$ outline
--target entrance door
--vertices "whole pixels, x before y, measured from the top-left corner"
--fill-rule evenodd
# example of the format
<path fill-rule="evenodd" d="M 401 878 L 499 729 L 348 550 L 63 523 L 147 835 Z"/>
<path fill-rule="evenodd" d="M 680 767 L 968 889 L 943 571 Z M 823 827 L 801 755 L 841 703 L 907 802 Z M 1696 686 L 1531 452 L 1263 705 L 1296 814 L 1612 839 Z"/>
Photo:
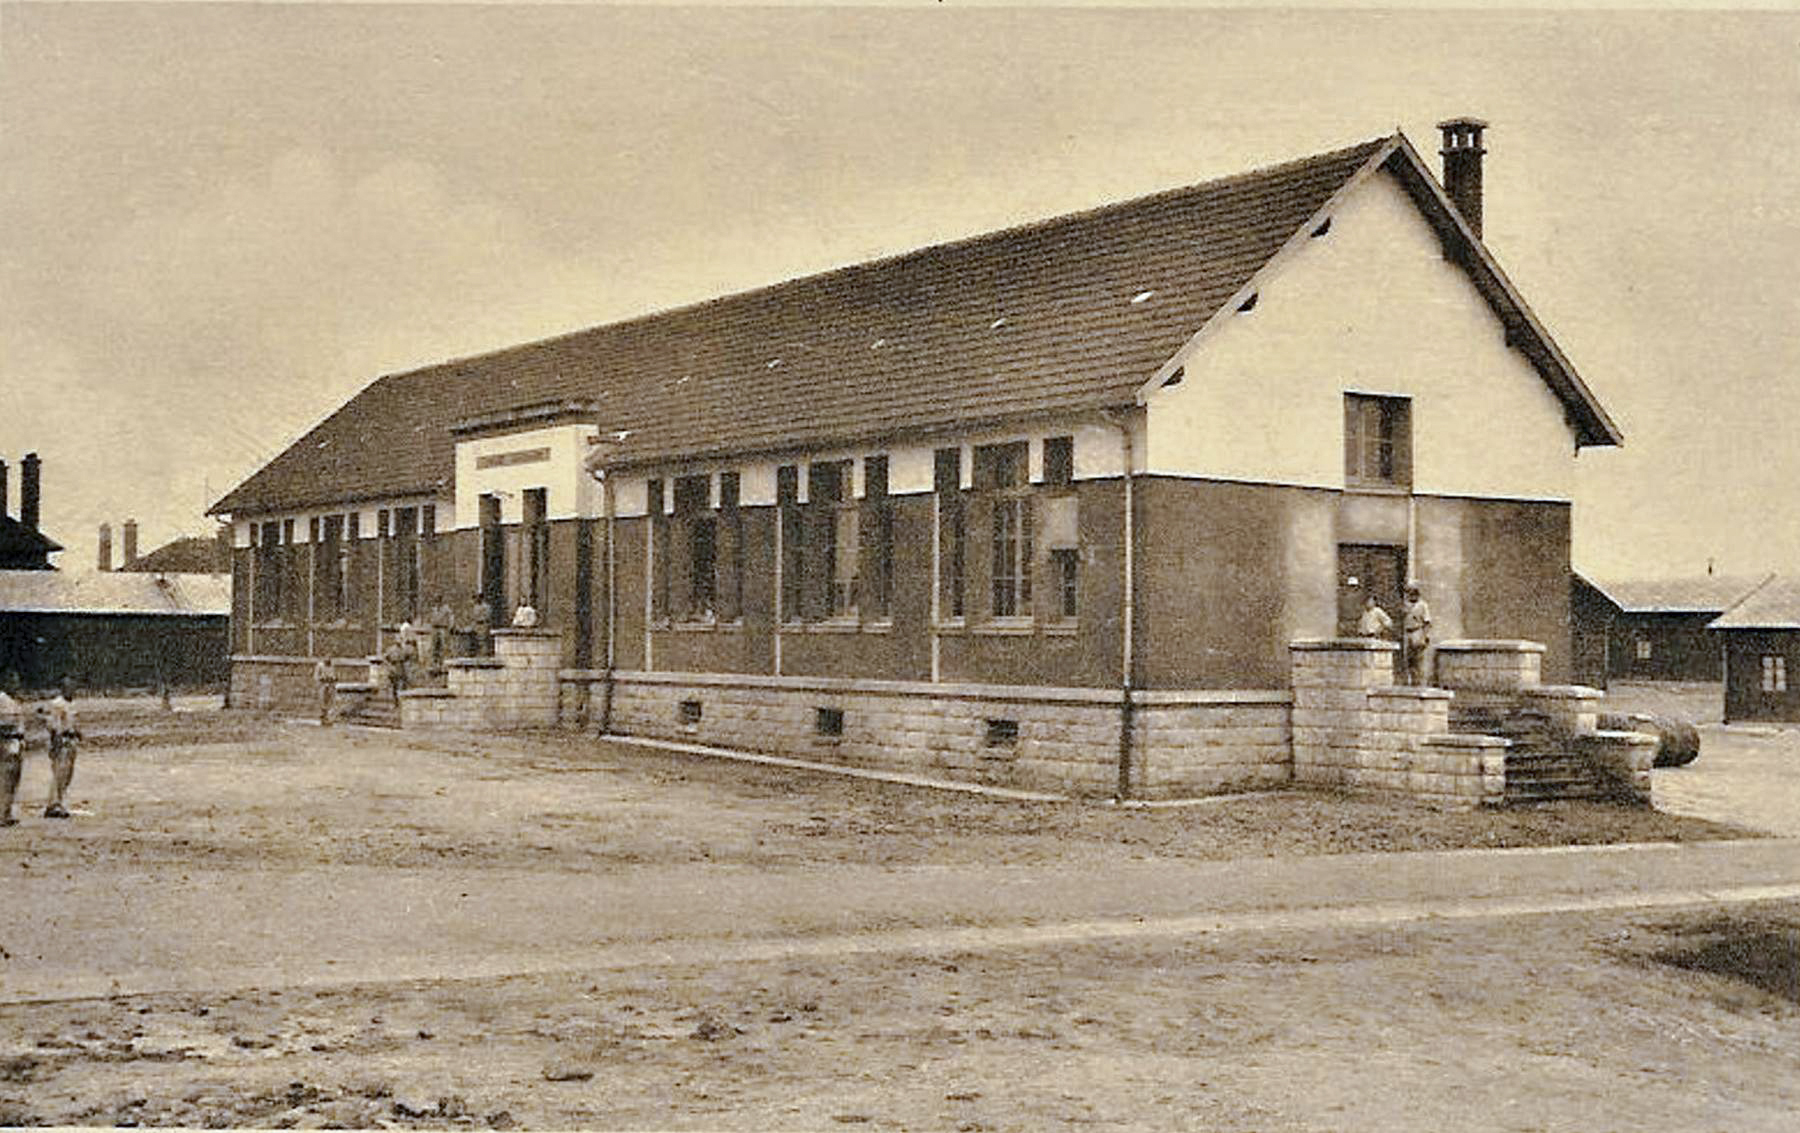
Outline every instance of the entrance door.
<path fill-rule="evenodd" d="M 1390 615 L 1397 629 L 1402 620 L 1405 576 L 1405 547 L 1389 545 L 1341 544 L 1338 549 L 1338 633 L 1343 636 L 1356 636 L 1365 596 L 1373 593 L 1377 603 Z"/>

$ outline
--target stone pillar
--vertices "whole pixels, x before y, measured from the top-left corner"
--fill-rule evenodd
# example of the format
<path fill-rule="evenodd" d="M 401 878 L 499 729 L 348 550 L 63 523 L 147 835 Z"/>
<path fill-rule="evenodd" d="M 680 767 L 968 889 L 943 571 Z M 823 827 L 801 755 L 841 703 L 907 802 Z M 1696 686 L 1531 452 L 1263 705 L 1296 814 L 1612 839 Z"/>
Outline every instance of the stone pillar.
<path fill-rule="evenodd" d="M 1290 644 L 1291 678 L 1293 689 L 1292 731 L 1294 779 L 1298 784 L 1345 785 L 1348 768 L 1357 764 L 1372 722 L 1368 696 L 1371 689 L 1393 687 L 1393 663 L 1398 644 L 1374 639 L 1350 638 L 1296 641 Z"/>

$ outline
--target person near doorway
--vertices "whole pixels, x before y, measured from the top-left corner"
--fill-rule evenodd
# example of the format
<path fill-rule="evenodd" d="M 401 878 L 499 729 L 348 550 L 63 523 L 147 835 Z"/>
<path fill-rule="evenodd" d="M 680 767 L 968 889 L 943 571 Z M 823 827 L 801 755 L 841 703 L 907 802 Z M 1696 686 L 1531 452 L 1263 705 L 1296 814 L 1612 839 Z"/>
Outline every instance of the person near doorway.
<path fill-rule="evenodd" d="M 1408 685 L 1422 685 L 1426 683 L 1426 663 L 1430 645 L 1431 613 L 1417 582 L 1406 586 L 1406 604 L 1403 616 L 1403 643 Z"/>
<path fill-rule="evenodd" d="M 1384 639 L 1391 635 L 1393 628 L 1393 619 L 1379 604 L 1373 593 L 1365 595 L 1363 610 L 1358 621 L 1357 630 L 1360 637 Z"/>

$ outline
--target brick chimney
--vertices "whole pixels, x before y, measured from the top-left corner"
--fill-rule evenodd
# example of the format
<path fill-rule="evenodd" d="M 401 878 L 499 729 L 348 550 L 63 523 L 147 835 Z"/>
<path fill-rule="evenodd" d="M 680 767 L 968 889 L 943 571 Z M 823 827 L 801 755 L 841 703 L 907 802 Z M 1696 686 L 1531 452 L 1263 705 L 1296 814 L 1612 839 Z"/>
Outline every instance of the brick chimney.
<path fill-rule="evenodd" d="M 1470 117 L 1462 117 L 1438 123 L 1442 135 L 1443 182 L 1448 195 L 1462 214 L 1477 237 L 1482 235 L 1483 192 L 1482 188 L 1483 132 L 1487 126 L 1486 121 Z"/>
<path fill-rule="evenodd" d="M 97 547 L 97 569 L 102 572 L 109 572 L 113 570 L 112 557 L 112 535 L 110 523 L 101 523 L 98 528 Z"/>
<path fill-rule="evenodd" d="M 135 519 L 127 519 L 123 526 L 123 557 L 120 564 L 122 569 L 128 568 L 138 559 L 138 526 Z"/>
<path fill-rule="evenodd" d="M 40 461 L 36 452 L 26 454 L 22 461 L 20 522 L 27 528 L 33 531 L 38 531 L 40 512 Z"/>

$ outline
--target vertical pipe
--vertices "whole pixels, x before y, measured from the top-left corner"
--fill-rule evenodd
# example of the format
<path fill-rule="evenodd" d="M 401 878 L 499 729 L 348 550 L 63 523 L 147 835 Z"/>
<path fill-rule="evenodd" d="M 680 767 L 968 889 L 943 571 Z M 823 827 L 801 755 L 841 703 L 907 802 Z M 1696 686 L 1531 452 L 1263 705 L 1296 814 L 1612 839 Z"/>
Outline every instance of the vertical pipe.
<path fill-rule="evenodd" d="M 316 621 L 316 603 L 317 551 L 322 519 L 316 517 L 309 522 L 318 526 L 308 528 L 309 540 L 307 598 L 307 657 L 316 655 L 315 625 Z"/>
<path fill-rule="evenodd" d="M 604 735 L 611 732 L 616 662 L 616 627 L 617 605 L 615 544 L 615 499 L 612 476 L 606 475 L 602 482 L 605 544 L 604 553 L 606 577 L 606 632 L 600 732 Z"/>
<path fill-rule="evenodd" d="M 1134 708 L 1135 534 L 1135 507 L 1133 474 L 1134 454 L 1129 421 L 1110 413 L 1103 413 L 1104 419 L 1118 429 L 1121 440 L 1124 497 L 1123 506 L 1121 624 L 1120 705 L 1117 800 L 1122 802 L 1130 798 L 1133 755 L 1132 734 Z"/>
<path fill-rule="evenodd" d="M 785 543 L 784 538 L 785 514 L 782 506 L 778 471 L 777 480 L 776 505 L 774 511 L 774 553 L 772 618 L 773 626 L 773 675 L 781 676 L 783 672 L 783 628 L 786 612 L 783 607 L 785 579 Z"/>
<path fill-rule="evenodd" d="M 942 554 L 942 494 L 934 484 L 932 522 L 932 532 L 930 626 L 930 679 L 933 684 L 941 681 Z"/>

